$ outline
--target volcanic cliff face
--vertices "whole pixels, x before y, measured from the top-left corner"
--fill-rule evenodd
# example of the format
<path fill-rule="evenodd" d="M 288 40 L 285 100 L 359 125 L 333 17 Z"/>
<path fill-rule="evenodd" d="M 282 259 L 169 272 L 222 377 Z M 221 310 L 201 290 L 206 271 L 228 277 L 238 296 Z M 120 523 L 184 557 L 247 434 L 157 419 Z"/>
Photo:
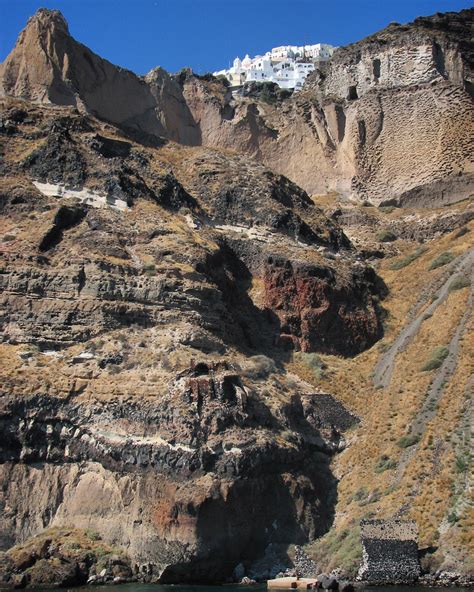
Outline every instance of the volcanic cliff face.
<path fill-rule="evenodd" d="M 326 422 L 313 387 L 288 375 L 283 365 L 293 350 L 322 351 L 354 356 L 382 335 L 379 301 L 385 290 L 372 268 L 363 263 L 343 232 L 292 182 L 243 157 L 169 143 L 155 148 L 136 143 L 118 129 L 68 107 L 39 106 L 4 98 L 1 104 L 2 160 L 2 359 L 8 361 L 2 370 L 2 502 L 1 541 L 4 549 L 50 527 L 93 528 L 109 541 L 127 551 L 137 569 L 163 581 L 223 581 L 240 561 L 253 561 L 271 544 L 302 543 L 329 529 L 335 507 L 335 480 L 328 467 L 332 455 L 345 446 L 342 432 L 357 420 L 343 409 L 341 420 Z"/>
<path fill-rule="evenodd" d="M 288 566 L 288 545 L 310 542 L 336 524 L 322 544 L 317 561 L 330 550 L 345 569 L 357 560 L 355 519 L 408 513 L 419 522 L 422 544 L 433 548 L 441 534 L 439 566 L 463 564 L 466 479 L 453 477 L 464 458 L 463 440 L 451 432 L 466 429 L 470 363 L 466 356 L 471 256 L 468 251 L 472 211 L 467 204 L 427 213 L 359 207 L 341 197 L 318 198 L 326 214 L 294 180 L 316 191 L 338 189 L 374 200 L 425 206 L 427 189 L 445 205 L 467 194 L 472 103 L 469 94 L 469 41 L 464 31 L 473 11 L 447 17 L 442 31 L 429 20 L 404 28 L 395 27 L 346 51 L 294 98 L 269 104 L 251 95 L 233 100 L 219 81 L 183 72 L 175 78 L 156 68 L 143 80 L 104 61 L 70 38 L 63 18 L 56 12 L 40 11 L 30 22 L 0 71 L 3 93 L 26 98 L 0 98 L 0 173 L 2 318 L 0 424 L 0 546 L 4 550 L 52 527 L 92 530 L 128 554 L 134 571 L 164 582 L 224 581 L 241 562 L 248 574 L 275 575 L 275 562 L 256 572 L 255 559 L 277 553 Z M 15 552 L 0 556 L 0 570 L 10 565 L 1 585 L 55 583 L 42 577 L 42 564 L 53 570 L 57 557 L 45 547 L 41 555 L 15 568 Z M 412 71 L 407 57 L 414 45 L 419 82 L 393 83 L 383 67 Z M 449 354 L 432 379 L 420 356 L 445 343 Z M 429 46 L 434 35 L 445 57 L 445 75 L 441 75 L 439 51 L 430 63 Z M 392 292 L 386 301 L 387 287 L 367 259 L 377 259 Z M 381 82 L 365 79 L 378 58 Z M 360 85 L 356 96 L 342 96 L 346 84 Z M 352 544 L 348 560 L 337 553 Z M 388 332 L 382 347 L 374 344 Z"/>
<path fill-rule="evenodd" d="M 214 101 L 193 90 L 203 82 L 190 81 L 185 85 L 184 94 L 193 114 L 199 113 L 199 120 L 207 123 L 202 129 L 202 143 L 232 148 L 247 153 L 289 177 L 311 193 L 321 194 L 334 191 L 378 204 L 389 201 L 414 207 L 439 205 L 461 200 L 472 194 L 474 172 L 471 158 L 474 121 L 472 94 L 473 67 L 472 49 L 473 9 L 419 20 L 407 26 L 394 25 L 364 40 L 336 51 L 329 63 L 309 77 L 303 90 L 292 98 L 273 105 L 247 98 L 231 101 L 233 117 L 222 117 L 221 126 L 216 125 L 215 120 L 223 111 Z M 207 107 L 207 118 L 202 117 L 203 99 Z"/>
<path fill-rule="evenodd" d="M 102 59 L 70 37 L 65 21 L 58 12 L 41 10 L 32 18 L 20 36 L 15 48 L 0 68 L 0 92 L 37 101 L 73 105 L 123 127 L 171 139 L 184 144 L 228 148 L 250 156 L 293 180 L 311 194 L 320 194 L 335 191 L 375 203 L 390 202 L 414 206 L 444 204 L 464 199 L 472 193 L 474 171 L 471 158 L 474 127 L 472 33 L 474 11 L 470 10 L 418 19 L 408 25 L 392 25 L 360 42 L 337 50 L 329 63 L 309 78 L 302 92 L 274 105 L 249 97 L 234 98 L 221 82 L 187 72 L 172 77 L 158 67 L 143 79 Z"/>
<path fill-rule="evenodd" d="M 144 131 L 154 135 L 170 137 L 180 142 L 195 144 L 199 143 L 199 134 L 182 98 L 179 86 L 159 67 L 149 74 L 146 81 L 127 70 L 118 67 L 99 57 L 70 36 L 67 23 L 60 12 L 41 9 L 30 20 L 20 35 L 15 48 L 0 67 L 0 94 L 21 97 L 35 102 L 71 105 L 124 127 Z"/>

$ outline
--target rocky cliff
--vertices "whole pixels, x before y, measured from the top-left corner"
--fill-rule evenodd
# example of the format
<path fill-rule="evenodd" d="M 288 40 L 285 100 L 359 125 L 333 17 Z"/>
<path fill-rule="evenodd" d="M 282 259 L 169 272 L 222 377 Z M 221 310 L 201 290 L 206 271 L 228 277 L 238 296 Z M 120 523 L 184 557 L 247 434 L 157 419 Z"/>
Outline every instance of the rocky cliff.
<path fill-rule="evenodd" d="M 361 519 L 400 517 L 417 520 L 427 556 L 425 571 L 470 574 L 466 462 L 472 366 L 468 351 L 472 297 L 472 208 L 467 201 L 451 205 L 468 192 L 470 126 L 472 122 L 468 36 L 464 33 L 472 12 L 425 20 L 405 28 L 396 26 L 339 54 L 324 76 L 318 73 L 298 97 L 261 102 L 258 92 L 233 100 L 219 81 L 185 71 L 174 77 L 157 68 L 143 79 L 103 61 L 71 38 L 58 12 L 42 11 L 32 18 L 0 72 L 4 96 L 0 100 L 1 319 L 0 474 L 0 583 L 8 586 L 82 582 L 99 571 L 99 554 L 107 554 L 107 569 L 165 582 L 220 582 L 241 573 L 266 578 L 292 563 L 292 544 L 304 545 L 321 569 L 340 567 L 354 576 L 361 553 L 357 523 Z M 423 81 L 394 85 L 381 69 L 407 59 L 407 48 L 419 43 L 414 62 L 426 65 L 429 42 L 435 38 L 446 56 L 446 77 L 430 65 Z M 361 80 L 356 96 L 343 97 L 337 82 L 359 46 L 362 58 L 345 83 Z M 401 205 L 377 208 L 348 201 L 343 193 Z M 319 192 L 339 187 L 342 193 L 312 198 L 293 179 Z M 380 54 L 380 81 L 361 81 Z M 406 157 L 407 146 L 420 160 Z M 92 542 L 104 539 L 102 551 Z"/>
<path fill-rule="evenodd" d="M 303 90 L 290 99 L 272 104 L 247 98 L 231 101 L 233 116 L 224 118 L 222 108 L 206 97 L 207 116 L 202 138 L 203 143 L 231 148 L 247 153 L 289 177 L 311 193 L 322 194 L 332 191 L 378 204 L 391 202 L 416 207 L 441 205 L 470 197 L 473 189 L 472 143 L 474 120 L 472 93 L 472 49 L 473 10 L 418 19 L 409 25 L 394 25 L 366 39 L 336 51 L 329 64 L 309 77 Z M 202 93 L 191 92 L 184 87 L 191 111 L 203 119 Z M 187 86 L 194 89 L 200 82 L 190 81 Z M 222 124 L 216 124 L 220 115 Z"/>
<path fill-rule="evenodd" d="M 1 104 L 2 160 L 2 359 L 8 361 L 2 370 L 2 502 L 1 541 L 4 549 L 50 527 L 91 528 L 129 554 L 136 571 L 164 581 L 223 581 L 240 562 L 257 559 L 270 544 L 303 543 L 328 529 L 335 509 L 335 480 L 329 468 L 330 458 L 345 446 L 343 434 L 348 422 L 325 421 L 312 386 L 290 376 L 283 365 L 293 350 L 322 351 L 354 356 L 382 335 L 380 299 L 385 289 L 371 267 L 364 263 L 343 232 L 292 182 L 243 157 L 169 143 L 155 148 L 138 144 L 118 130 L 70 107 L 40 106 L 5 98 Z"/>
<path fill-rule="evenodd" d="M 333 191 L 378 204 L 386 202 L 416 206 L 437 205 L 462 200 L 472 194 L 474 172 L 471 159 L 474 115 L 473 104 L 473 53 L 472 42 L 473 14 L 471 10 L 420 18 L 408 25 L 394 24 L 362 41 L 336 51 L 330 63 L 309 78 L 303 91 L 289 99 L 270 104 L 253 96 L 233 97 L 220 81 L 186 72 L 173 77 L 158 67 L 142 79 L 102 59 L 70 37 L 65 21 L 58 12 L 42 10 L 31 18 L 12 52 L 0 67 L 0 92 L 37 101 L 76 106 L 124 128 L 171 139 L 184 144 L 226 148 L 248 155 L 291 179 L 313 195 Z"/>

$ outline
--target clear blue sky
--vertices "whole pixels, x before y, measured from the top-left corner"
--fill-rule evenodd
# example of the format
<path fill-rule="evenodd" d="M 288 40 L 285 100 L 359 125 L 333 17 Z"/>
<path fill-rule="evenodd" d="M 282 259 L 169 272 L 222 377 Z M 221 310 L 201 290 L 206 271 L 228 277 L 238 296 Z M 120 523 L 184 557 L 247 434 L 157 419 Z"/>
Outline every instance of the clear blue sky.
<path fill-rule="evenodd" d="M 382 28 L 392 21 L 407 22 L 420 15 L 428 15 L 436 12 L 455 11 L 472 6 L 473 1 L 461 0 L 0 0 L 0 62 L 6 57 L 27 20 L 40 7 L 60 9 L 68 21 L 71 34 L 98 54 L 114 63 L 142 74 L 159 65 L 173 72 L 187 65 L 200 73 L 225 68 L 236 55 L 263 53 L 272 47 L 284 44 L 301 44 L 325 42 L 335 45 L 346 45 Z"/>

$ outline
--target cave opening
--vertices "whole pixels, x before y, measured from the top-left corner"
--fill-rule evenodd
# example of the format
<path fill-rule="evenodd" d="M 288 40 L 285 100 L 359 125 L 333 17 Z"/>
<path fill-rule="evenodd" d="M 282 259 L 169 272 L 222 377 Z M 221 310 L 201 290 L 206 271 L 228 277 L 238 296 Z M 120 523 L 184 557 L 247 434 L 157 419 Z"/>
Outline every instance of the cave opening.
<path fill-rule="evenodd" d="M 349 86 L 348 95 L 348 100 L 358 100 L 357 85 L 352 85 L 354 86 Z"/>
<path fill-rule="evenodd" d="M 377 59 L 374 59 L 372 63 L 374 80 L 377 81 L 379 80 L 381 73 L 381 63 L 380 59 L 376 58 Z"/>

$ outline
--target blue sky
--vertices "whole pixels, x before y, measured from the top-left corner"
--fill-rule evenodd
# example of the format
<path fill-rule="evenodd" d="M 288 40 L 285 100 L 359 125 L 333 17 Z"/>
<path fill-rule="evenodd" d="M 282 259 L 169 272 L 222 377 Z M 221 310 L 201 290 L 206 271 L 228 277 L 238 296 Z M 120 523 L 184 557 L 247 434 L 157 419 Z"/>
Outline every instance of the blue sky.
<path fill-rule="evenodd" d="M 471 0 L 205 0 L 0 0 L 0 62 L 6 57 L 27 20 L 39 7 L 58 8 L 68 20 L 71 34 L 98 54 L 114 63 L 142 74 L 159 65 L 173 72 L 187 65 L 200 73 L 225 68 L 236 55 L 263 53 L 272 47 L 284 44 L 301 44 L 323 42 L 339 45 L 351 43 L 385 26 L 392 21 L 407 22 L 420 15 L 428 15 L 436 12 L 455 11 L 472 6 Z"/>

